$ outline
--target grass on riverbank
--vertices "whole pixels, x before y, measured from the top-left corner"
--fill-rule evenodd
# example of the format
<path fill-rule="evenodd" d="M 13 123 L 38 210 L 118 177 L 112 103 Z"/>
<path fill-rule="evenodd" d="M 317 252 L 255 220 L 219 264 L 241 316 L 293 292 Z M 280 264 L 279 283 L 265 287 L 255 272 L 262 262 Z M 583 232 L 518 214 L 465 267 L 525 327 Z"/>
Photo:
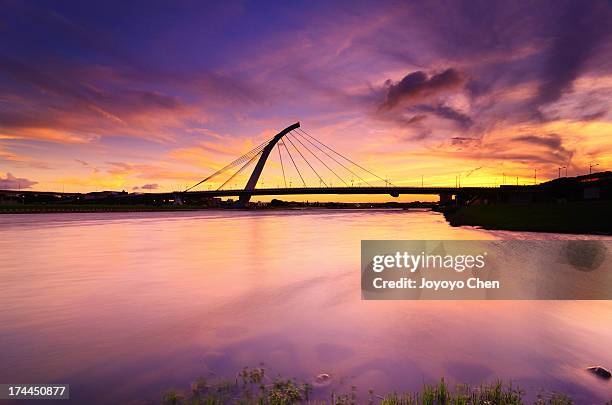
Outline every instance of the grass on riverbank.
<path fill-rule="evenodd" d="M 612 233 L 612 201 L 598 201 L 588 202 L 582 201 L 580 202 L 549 203 L 511 204 L 499 204 L 464 206 L 456 208 L 449 208 L 443 213 L 450 224 L 454 226 L 468 225 L 491 229 L 519 231 L 553 232 L 566 233 Z"/>
<path fill-rule="evenodd" d="M 437 385 L 424 385 L 419 392 L 390 393 L 380 397 L 370 390 L 367 398 L 358 398 L 356 388 L 352 387 L 349 393 L 332 393 L 322 399 L 313 395 L 314 387 L 310 384 L 282 378 L 269 379 L 263 368 L 245 368 L 234 381 L 209 382 L 201 378 L 192 385 L 189 393 L 172 390 L 165 393 L 162 400 L 162 405 L 216 405 L 229 404 L 252 405 L 280 405 L 303 404 L 338 405 L 371 404 L 384 405 L 518 405 L 528 404 L 524 399 L 524 392 L 511 384 L 505 384 L 500 381 L 476 386 L 461 384 L 452 389 L 442 378 Z M 546 396 L 540 395 L 533 404 L 538 405 L 568 405 L 573 403 L 570 398 L 562 394 L 551 394 Z"/>

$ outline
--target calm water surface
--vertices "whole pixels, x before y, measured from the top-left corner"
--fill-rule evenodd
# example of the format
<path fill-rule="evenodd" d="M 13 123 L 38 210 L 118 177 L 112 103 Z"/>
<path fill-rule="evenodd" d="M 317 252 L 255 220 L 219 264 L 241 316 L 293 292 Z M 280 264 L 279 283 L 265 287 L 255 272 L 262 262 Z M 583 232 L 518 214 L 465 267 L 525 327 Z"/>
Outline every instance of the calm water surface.
<path fill-rule="evenodd" d="M 595 364 L 612 365 L 612 301 L 561 302 L 545 301 L 512 302 L 360 301 L 360 240 L 365 239 L 412 239 L 577 238 L 563 235 L 496 232 L 448 226 L 441 215 L 432 212 L 384 211 L 311 210 L 270 212 L 217 211 L 166 213 L 0 215 L 0 383 L 70 383 L 73 403 L 124 403 L 140 399 L 158 400 L 162 391 L 170 387 L 185 388 L 197 377 L 232 376 L 243 367 L 264 364 L 271 372 L 308 380 L 323 372 L 331 374 L 334 389 L 356 386 L 381 392 L 396 389 L 413 390 L 444 375 L 451 382 L 478 382 L 499 377 L 511 379 L 533 393 L 542 388 L 570 393 L 581 403 L 602 403 L 612 397 L 612 384 L 585 373 L 584 367 Z"/>

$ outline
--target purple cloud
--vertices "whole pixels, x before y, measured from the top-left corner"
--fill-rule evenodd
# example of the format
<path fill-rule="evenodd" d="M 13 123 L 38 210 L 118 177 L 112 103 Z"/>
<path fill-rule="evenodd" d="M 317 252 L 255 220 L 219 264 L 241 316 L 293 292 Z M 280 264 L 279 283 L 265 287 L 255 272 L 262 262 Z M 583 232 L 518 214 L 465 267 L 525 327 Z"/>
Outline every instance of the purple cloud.
<path fill-rule="evenodd" d="M 11 173 L 7 173 L 5 178 L 0 177 L 0 189 L 25 189 L 30 188 L 34 185 L 39 182 L 34 181 L 24 178 L 18 178 L 12 175 Z"/>
<path fill-rule="evenodd" d="M 418 100 L 435 94 L 445 90 L 456 88 L 462 84 L 464 80 L 459 72 L 454 69 L 450 68 L 429 77 L 422 71 L 418 71 L 408 74 L 400 81 L 394 84 L 389 79 L 386 83 L 387 91 L 384 102 L 380 105 L 381 109 L 392 109 L 405 100 Z"/>
<path fill-rule="evenodd" d="M 473 125 L 473 121 L 468 115 L 454 109 L 448 106 L 439 104 L 434 106 L 430 105 L 418 105 L 413 107 L 412 109 L 422 112 L 429 112 L 441 118 L 453 121 L 463 129 L 467 129 Z"/>
<path fill-rule="evenodd" d="M 559 100 L 563 92 L 570 89 L 573 82 L 581 73 L 589 59 L 600 45 L 612 34 L 612 11 L 609 3 L 595 1 L 586 3 L 577 1 L 570 3 L 559 20 L 557 34 L 553 39 L 544 68 L 544 75 L 534 101 L 536 107 Z"/>
<path fill-rule="evenodd" d="M 553 161 L 561 162 L 566 162 L 570 160 L 574 152 L 569 150 L 564 147 L 562 138 L 558 134 L 550 133 L 552 134 L 536 135 L 522 135 L 512 138 L 512 141 L 530 145 L 537 147 L 538 146 L 542 147 L 548 150 L 548 155 L 552 157 Z"/>
<path fill-rule="evenodd" d="M 133 187 L 133 190 L 143 189 L 144 190 L 155 190 L 159 188 L 159 185 L 156 183 L 152 183 L 148 184 L 145 184 L 141 186 L 137 186 Z"/>

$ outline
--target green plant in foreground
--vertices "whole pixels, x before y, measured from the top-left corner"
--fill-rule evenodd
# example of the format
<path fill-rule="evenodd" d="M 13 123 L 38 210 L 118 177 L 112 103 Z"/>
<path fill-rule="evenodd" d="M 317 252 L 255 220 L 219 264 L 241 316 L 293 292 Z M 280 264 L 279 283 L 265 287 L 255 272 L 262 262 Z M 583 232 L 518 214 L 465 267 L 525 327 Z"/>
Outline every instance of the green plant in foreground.
<path fill-rule="evenodd" d="M 175 390 L 167 391 L 162 398 L 162 405 L 220 405 L 224 404 L 247 405 L 280 405 L 303 404 L 332 405 L 353 405 L 362 403 L 384 405 L 526 405 L 523 391 L 510 383 L 506 384 L 499 380 L 492 383 L 475 386 L 460 384 L 451 390 L 443 378 L 435 385 L 426 384 L 417 392 L 392 393 L 382 396 L 375 396 L 373 391 L 369 390 L 368 398 L 360 401 L 357 396 L 357 388 L 353 386 L 349 392 L 331 394 L 328 399 L 312 400 L 313 387 L 307 383 L 300 383 L 291 379 L 280 378 L 270 379 L 265 373 L 264 368 L 245 368 L 239 373 L 234 381 L 224 380 L 211 383 L 202 378 L 193 383 L 189 395 Z M 549 395 L 539 394 L 533 405 L 570 405 L 574 402 L 564 394 L 553 393 Z"/>
<path fill-rule="evenodd" d="M 505 385 L 500 381 L 490 384 L 483 384 L 477 387 L 473 387 L 465 384 L 458 385 L 454 391 L 450 391 L 443 378 L 436 386 L 425 385 L 420 392 L 414 393 L 391 394 L 384 397 L 380 404 L 383 405 L 442 405 L 494 404 L 506 405 L 523 404 L 522 398 L 523 394 L 520 390 L 513 388 L 511 384 Z"/>

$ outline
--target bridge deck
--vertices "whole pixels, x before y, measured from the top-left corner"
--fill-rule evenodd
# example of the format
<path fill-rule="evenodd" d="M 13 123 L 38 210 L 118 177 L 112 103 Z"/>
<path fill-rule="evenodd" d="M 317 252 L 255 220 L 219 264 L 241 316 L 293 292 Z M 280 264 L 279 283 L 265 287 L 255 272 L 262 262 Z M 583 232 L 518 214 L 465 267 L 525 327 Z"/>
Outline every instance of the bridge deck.
<path fill-rule="evenodd" d="M 473 193 L 492 192 L 503 189 L 499 187 L 405 187 L 390 186 L 386 187 L 326 187 L 262 188 L 250 190 L 239 189 L 229 190 L 220 190 L 192 191 L 185 193 L 188 196 L 231 197 L 229 196 L 254 195 L 264 195 L 268 196 L 281 195 L 304 195 L 333 194 L 342 195 L 351 194 L 355 195 L 362 194 L 376 194 L 403 195 L 410 194 L 414 195 L 421 194 L 435 195 L 444 194 Z M 533 186 L 512 186 L 512 190 L 522 190 L 526 191 L 533 190 Z"/>
<path fill-rule="evenodd" d="M 162 196 L 170 197 L 179 194 L 186 196 L 217 197 L 239 197 L 243 195 L 263 195 L 267 196 L 288 195 L 319 195 L 323 194 L 338 195 L 358 195 L 377 194 L 400 195 L 404 194 L 421 195 L 460 194 L 492 193 L 497 191 L 510 190 L 514 192 L 531 192 L 540 187 L 533 185 L 517 186 L 506 185 L 495 187 L 399 187 L 395 186 L 377 187 L 303 187 L 281 188 L 258 188 L 251 190 L 240 189 L 224 190 L 205 190 L 201 191 L 145 193 L 139 195 Z M 77 197 L 83 193 L 24 190 L 0 190 L 0 194 L 43 195 L 69 196 Z M 115 195 L 114 198 L 129 198 L 135 194 Z"/>

